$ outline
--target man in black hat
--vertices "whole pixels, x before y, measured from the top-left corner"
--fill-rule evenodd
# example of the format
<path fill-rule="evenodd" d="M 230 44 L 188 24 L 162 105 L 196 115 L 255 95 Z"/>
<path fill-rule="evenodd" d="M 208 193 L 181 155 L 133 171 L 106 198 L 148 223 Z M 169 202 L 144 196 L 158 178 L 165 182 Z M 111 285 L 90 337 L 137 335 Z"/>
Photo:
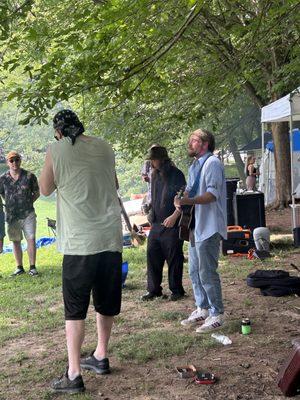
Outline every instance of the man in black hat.
<path fill-rule="evenodd" d="M 183 297 L 185 293 L 182 284 L 183 262 L 183 241 L 179 239 L 178 219 L 181 213 L 175 209 L 173 200 L 178 191 L 184 188 L 186 183 L 184 175 L 173 163 L 169 157 L 166 148 L 161 146 L 151 147 L 147 158 L 151 161 L 151 165 L 153 169 L 151 180 L 151 201 L 152 227 L 148 238 L 147 251 L 147 286 L 148 292 L 141 297 L 143 301 L 151 300 L 162 295 L 162 289 L 161 285 L 162 279 L 163 266 L 166 260 L 168 267 L 168 272 L 169 288 L 171 291 L 171 300 L 175 301 Z"/>

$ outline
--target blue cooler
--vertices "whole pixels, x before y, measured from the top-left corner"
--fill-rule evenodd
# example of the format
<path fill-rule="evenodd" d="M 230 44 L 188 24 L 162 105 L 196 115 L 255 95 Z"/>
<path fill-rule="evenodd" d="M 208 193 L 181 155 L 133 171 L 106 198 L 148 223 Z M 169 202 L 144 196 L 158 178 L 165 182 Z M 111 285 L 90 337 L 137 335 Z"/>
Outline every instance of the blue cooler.
<path fill-rule="evenodd" d="M 122 286 L 124 289 L 125 285 L 125 282 L 127 277 L 128 271 L 128 262 L 126 261 L 122 263 Z"/>

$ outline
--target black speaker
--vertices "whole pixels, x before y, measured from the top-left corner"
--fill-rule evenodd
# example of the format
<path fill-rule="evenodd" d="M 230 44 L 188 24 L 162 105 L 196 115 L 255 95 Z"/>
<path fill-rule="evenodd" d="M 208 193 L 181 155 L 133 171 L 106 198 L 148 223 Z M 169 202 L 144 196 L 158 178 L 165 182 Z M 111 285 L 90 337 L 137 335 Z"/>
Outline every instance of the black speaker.
<path fill-rule="evenodd" d="M 265 217 L 264 194 L 261 192 L 246 192 L 243 194 L 237 194 L 234 201 L 235 213 L 237 224 L 238 225 L 252 230 L 258 227 L 265 227 L 266 225 Z"/>
<path fill-rule="evenodd" d="M 231 179 L 226 179 L 227 202 L 227 225 L 236 225 L 235 222 L 234 210 L 233 201 L 235 193 L 236 193 L 237 185 L 239 178 L 235 178 Z"/>
<path fill-rule="evenodd" d="M 297 227 L 293 229 L 294 246 L 296 247 L 300 247 L 300 227 Z"/>

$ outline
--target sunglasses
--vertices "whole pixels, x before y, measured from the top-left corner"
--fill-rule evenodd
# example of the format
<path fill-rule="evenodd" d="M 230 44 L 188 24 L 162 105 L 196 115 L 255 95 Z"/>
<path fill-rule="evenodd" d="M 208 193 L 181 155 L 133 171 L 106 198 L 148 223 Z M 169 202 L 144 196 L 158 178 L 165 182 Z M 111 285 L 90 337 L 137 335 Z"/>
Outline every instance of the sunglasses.
<path fill-rule="evenodd" d="M 55 140 L 59 141 L 59 138 L 58 137 L 54 135 Z"/>
<path fill-rule="evenodd" d="M 9 159 L 10 164 L 11 163 L 18 162 L 20 161 L 20 158 L 18 157 L 13 158 Z"/>

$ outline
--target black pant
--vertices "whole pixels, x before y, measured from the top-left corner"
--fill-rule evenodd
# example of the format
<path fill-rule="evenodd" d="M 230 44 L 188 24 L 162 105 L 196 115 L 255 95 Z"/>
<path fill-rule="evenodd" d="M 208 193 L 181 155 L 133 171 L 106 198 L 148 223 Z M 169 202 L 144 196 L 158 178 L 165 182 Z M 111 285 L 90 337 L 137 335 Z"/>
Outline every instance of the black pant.
<path fill-rule="evenodd" d="M 153 224 L 152 228 L 149 235 L 147 245 L 147 288 L 150 293 L 161 295 L 162 291 L 162 287 L 161 287 L 163 267 L 165 260 L 168 265 L 168 274 L 169 288 L 173 294 L 184 294 L 184 290 L 182 285 L 183 263 L 183 241 L 179 239 L 179 235 L 178 228 L 167 228 L 159 224 Z"/>

